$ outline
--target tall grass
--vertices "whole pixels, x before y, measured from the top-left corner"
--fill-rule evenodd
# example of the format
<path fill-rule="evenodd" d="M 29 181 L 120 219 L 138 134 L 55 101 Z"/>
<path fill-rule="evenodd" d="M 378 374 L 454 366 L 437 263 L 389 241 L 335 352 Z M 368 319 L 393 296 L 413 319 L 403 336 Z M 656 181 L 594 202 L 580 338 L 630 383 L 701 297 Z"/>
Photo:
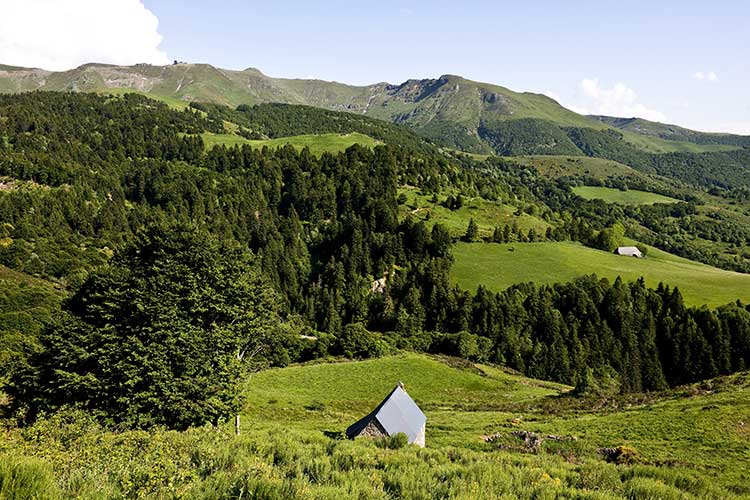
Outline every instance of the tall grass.
<path fill-rule="evenodd" d="M 8 499 L 21 500 L 30 499 L 39 500 L 59 498 L 60 492 L 57 486 L 51 469 L 47 463 L 37 459 L 19 456 L 0 455 L 0 499 Z"/>
<path fill-rule="evenodd" d="M 175 498 L 336 499 L 377 499 L 398 498 L 421 499 L 519 499 L 726 498 L 731 495 L 702 481 L 698 473 L 640 466 L 618 466 L 591 459 L 572 464 L 557 455 L 532 455 L 500 450 L 483 452 L 451 447 L 424 449 L 408 446 L 398 449 L 380 447 L 375 440 L 336 440 L 315 432 L 290 431 L 281 425 L 235 437 L 222 429 L 202 428 L 180 433 L 165 430 L 116 432 L 105 431 L 80 414 L 45 419 L 28 429 L 7 431 L 0 443 L 0 499 L 51 498 Z"/>

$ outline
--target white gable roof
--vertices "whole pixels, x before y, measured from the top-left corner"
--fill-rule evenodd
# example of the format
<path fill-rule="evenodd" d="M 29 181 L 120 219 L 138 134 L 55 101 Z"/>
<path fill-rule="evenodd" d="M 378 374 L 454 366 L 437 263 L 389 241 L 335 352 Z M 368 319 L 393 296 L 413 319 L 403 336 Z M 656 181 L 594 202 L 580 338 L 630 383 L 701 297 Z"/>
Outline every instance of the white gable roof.
<path fill-rule="evenodd" d="M 413 400 L 405 391 L 401 386 L 397 386 L 391 394 L 383 403 L 377 411 L 375 417 L 389 435 L 393 435 L 402 432 L 408 436 L 409 442 L 413 442 L 417 437 L 426 422 L 426 417 Z"/>
<path fill-rule="evenodd" d="M 413 400 L 399 384 L 374 411 L 349 427 L 346 432 L 347 436 L 351 438 L 355 437 L 366 428 L 368 424 L 374 420 L 379 424 L 388 435 L 403 433 L 408 437 L 409 443 L 413 443 L 421 438 L 423 446 L 423 436 L 422 432 L 426 423 L 426 417 Z"/>
<path fill-rule="evenodd" d="M 616 253 L 620 255 L 631 256 L 638 256 L 638 257 L 642 256 L 642 252 L 638 248 L 634 246 L 623 246 L 617 248 Z"/>

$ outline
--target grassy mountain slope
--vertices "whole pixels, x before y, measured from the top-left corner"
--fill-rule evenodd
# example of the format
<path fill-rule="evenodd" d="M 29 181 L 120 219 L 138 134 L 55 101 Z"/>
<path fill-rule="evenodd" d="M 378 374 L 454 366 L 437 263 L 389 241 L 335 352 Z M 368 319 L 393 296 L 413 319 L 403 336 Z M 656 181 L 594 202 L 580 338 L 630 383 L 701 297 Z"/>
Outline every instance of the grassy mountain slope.
<path fill-rule="evenodd" d="M 205 64 L 178 64 L 167 66 L 138 65 L 127 67 L 98 64 L 87 64 L 69 71 L 57 72 L 3 66 L 0 70 L 0 92 L 18 92 L 34 90 L 99 91 L 110 89 L 130 89 L 177 101 L 204 101 L 232 106 L 272 102 L 308 105 L 370 116 L 384 120 L 408 125 L 421 134 L 446 146 L 473 152 L 507 154 L 508 149 L 497 144 L 497 137 L 509 134 L 507 123 L 527 120 L 520 130 L 512 129 L 510 133 L 524 135 L 531 128 L 538 137 L 532 138 L 534 149 L 524 153 L 547 154 L 582 154 L 570 141 L 561 136 L 560 127 L 574 127 L 623 130 L 626 141 L 639 149 L 659 153 L 679 151 L 697 152 L 741 147 L 748 138 L 712 141 L 695 139 L 695 137 L 712 136 L 682 129 L 678 132 L 660 133 L 598 117 L 583 116 L 566 109 L 550 98 L 540 94 L 515 92 L 500 86 L 468 80 L 455 75 L 444 75 L 436 79 L 409 80 L 399 85 L 381 83 L 365 86 L 355 86 L 318 80 L 272 78 L 253 68 L 241 71 L 225 70 Z"/>
<path fill-rule="evenodd" d="M 611 177 L 626 177 L 641 178 L 646 176 L 629 166 L 615 161 L 598 158 L 555 155 L 535 155 L 530 156 L 513 157 L 512 162 L 531 167 L 537 170 L 540 174 L 553 177 L 578 176 L 589 176 L 599 179 L 605 179 Z"/>
<path fill-rule="evenodd" d="M 207 148 L 222 144 L 227 147 L 240 146 L 245 144 L 257 148 L 268 147 L 274 149 L 290 145 L 298 149 L 308 148 L 313 155 L 320 156 L 323 152 L 337 153 L 345 150 L 355 144 L 370 147 L 376 146 L 380 142 L 366 135 L 354 132 L 347 134 L 309 134 L 261 140 L 250 140 L 237 135 L 205 133 L 201 135 Z"/>
<path fill-rule="evenodd" d="M 636 190 L 629 190 L 625 191 L 612 188 L 593 186 L 579 186 L 571 188 L 576 195 L 588 200 L 598 199 L 610 203 L 616 203 L 624 205 L 637 205 L 661 203 L 666 204 L 675 203 L 679 200 L 654 193 Z"/>
<path fill-rule="evenodd" d="M 473 219 L 478 226 L 480 237 L 490 237 L 497 226 L 514 225 L 526 233 L 532 228 L 539 234 L 543 234 L 551 224 L 536 216 L 520 211 L 518 207 L 497 201 L 486 200 L 479 197 L 468 197 L 462 207 L 456 210 L 451 210 L 439 203 L 435 203 L 431 196 L 416 189 L 408 187 L 404 187 L 399 191 L 406 196 L 406 201 L 401 207 L 401 217 L 410 217 L 416 221 L 424 221 L 430 227 L 438 222 L 448 229 L 452 237 L 457 239 L 464 235 L 469 221 Z"/>
<path fill-rule="evenodd" d="M 571 242 L 542 242 L 536 243 L 494 244 L 478 243 L 459 243 L 454 248 L 455 263 L 451 272 L 455 281 L 464 288 L 472 290 L 481 285 L 495 291 L 501 291 L 514 284 L 528 282 L 552 284 L 571 280 L 578 276 L 593 274 L 613 280 L 619 275 L 626 281 L 633 281 L 643 276 L 648 286 L 655 287 L 661 282 L 679 288 L 687 304 L 718 306 L 740 299 L 746 301 L 750 300 L 750 275 L 722 270 L 686 259 L 649 247 L 647 257 L 642 259 L 619 256 Z"/>
<path fill-rule="evenodd" d="M 646 136 L 672 141 L 686 142 L 699 145 L 723 145 L 741 147 L 750 146 L 750 137 L 733 134 L 700 132 L 673 125 L 650 121 L 640 118 L 624 118 L 596 115 L 590 116 L 604 124 L 626 131 Z"/>

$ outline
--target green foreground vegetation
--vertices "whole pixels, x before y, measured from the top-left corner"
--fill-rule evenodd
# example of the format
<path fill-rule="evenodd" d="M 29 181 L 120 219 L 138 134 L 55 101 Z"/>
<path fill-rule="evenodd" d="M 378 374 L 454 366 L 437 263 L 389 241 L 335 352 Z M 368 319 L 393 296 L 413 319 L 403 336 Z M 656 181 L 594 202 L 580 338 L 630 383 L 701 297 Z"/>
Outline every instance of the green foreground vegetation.
<path fill-rule="evenodd" d="M 358 144 L 365 147 L 374 147 L 380 142 L 361 133 L 354 132 L 345 134 L 311 134 L 262 140 L 250 140 L 234 134 L 223 134 L 205 133 L 201 135 L 207 148 L 211 148 L 217 145 L 222 145 L 228 147 L 247 145 L 256 148 L 268 147 L 274 149 L 290 145 L 300 150 L 308 147 L 312 154 L 319 156 L 325 152 L 334 153 L 342 152 L 353 145 Z"/>
<path fill-rule="evenodd" d="M 573 192 L 577 195 L 585 199 L 590 200 L 598 199 L 610 203 L 616 203 L 626 205 L 637 205 L 661 203 L 663 204 L 676 203 L 680 200 L 654 193 L 636 190 L 621 190 L 612 188 L 592 186 L 578 186 L 572 188 Z"/>
<path fill-rule="evenodd" d="M 688 305 L 708 305 L 713 307 L 738 300 L 750 301 L 750 275 L 723 270 L 692 261 L 649 247 L 647 257 L 640 259 L 616 255 L 571 242 L 539 242 L 506 244 L 460 243 L 454 246 L 455 263 L 452 269 L 452 277 L 462 288 L 473 290 L 482 285 L 493 291 L 501 291 L 514 284 L 528 282 L 547 284 L 569 281 L 579 276 L 592 274 L 614 280 L 618 275 L 627 281 L 636 280 L 642 276 L 649 287 L 655 287 L 661 282 L 678 287 Z"/>
<path fill-rule="evenodd" d="M 487 365 L 472 365 L 460 360 L 405 354 L 367 361 L 303 365 L 261 372 L 247 380 L 248 405 L 242 416 L 241 436 L 233 436 L 229 425 L 199 428 L 183 432 L 161 430 L 108 432 L 79 412 L 62 413 L 20 430 L 6 429 L 0 441 L 0 498 L 136 498 L 385 499 L 389 498 L 522 499 L 700 499 L 749 498 L 747 428 L 750 417 L 750 378 L 745 374 L 647 396 L 618 397 L 609 400 L 579 399 L 567 396 L 568 387 L 524 378 Z M 427 416 L 427 448 L 421 449 L 392 441 L 347 440 L 340 438 L 345 427 L 372 409 L 400 379 Z M 529 431 L 543 438 L 539 448 L 528 448 L 512 431 Z M 605 447 L 625 450 L 619 463 L 608 463 L 598 449 Z"/>

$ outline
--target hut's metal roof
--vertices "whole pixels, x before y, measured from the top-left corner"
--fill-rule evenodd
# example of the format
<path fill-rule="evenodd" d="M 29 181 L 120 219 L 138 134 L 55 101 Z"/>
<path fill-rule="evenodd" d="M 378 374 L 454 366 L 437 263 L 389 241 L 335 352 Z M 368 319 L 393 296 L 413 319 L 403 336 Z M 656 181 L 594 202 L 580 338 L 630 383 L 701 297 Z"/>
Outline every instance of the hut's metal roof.
<path fill-rule="evenodd" d="M 631 256 L 641 256 L 642 252 L 638 248 L 634 246 L 622 246 L 617 248 L 616 253 L 620 255 Z"/>
<path fill-rule="evenodd" d="M 393 435 L 401 432 L 407 435 L 410 443 L 414 442 L 426 422 L 426 417 L 413 400 L 406 392 L 401 385 L 398 385 L 373 412 L 349 427 L 346 432 L 347 436 L 351 438 L 357 436 L 374 418 L 381 425 L 388 435 Z"/>

